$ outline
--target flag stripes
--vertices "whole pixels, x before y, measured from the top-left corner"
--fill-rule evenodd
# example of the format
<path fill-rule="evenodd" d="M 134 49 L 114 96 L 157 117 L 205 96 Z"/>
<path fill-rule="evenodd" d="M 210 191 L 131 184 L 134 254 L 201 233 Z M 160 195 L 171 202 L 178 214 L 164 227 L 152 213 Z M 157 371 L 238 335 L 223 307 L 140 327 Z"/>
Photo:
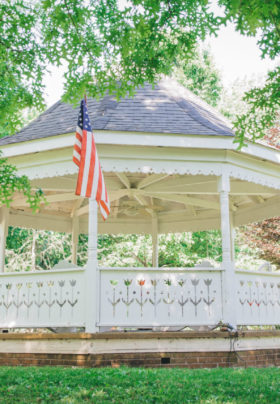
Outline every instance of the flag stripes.
<path fill-rule="evenodd" d="M 82 100 L 76 133 L 73 155 L 73 161 L 79 168 L 76 190 L 76 195 L 80 195 L 88 198 L 92 197 L 96 200 L 99 206 L 101 214 L 104 220 L 107 218 L 110 212 L 110 205 L 101 167 L 98 157 L 93 134 L 91 130 L 91 127 L 86 105 L 85 100 Z"/>

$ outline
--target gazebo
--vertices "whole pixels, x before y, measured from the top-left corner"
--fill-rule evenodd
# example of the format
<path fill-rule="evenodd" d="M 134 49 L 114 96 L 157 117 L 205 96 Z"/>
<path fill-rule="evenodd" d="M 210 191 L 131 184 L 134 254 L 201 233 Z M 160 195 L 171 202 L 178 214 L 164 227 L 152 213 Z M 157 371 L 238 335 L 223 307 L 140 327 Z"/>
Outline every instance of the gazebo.
<path fill-rule="evenodd" d="M 39 213 L 33 214 L 22 196 L 16 194 L 10 208 L 1 207 L 0 242 L 0 328 L 41 327 L 84 327 L 87 332 L 96 333 L 104 327 L 133 328 L 214 326 L 220 322 L 229 323 L 234 328 L 244 325 L 280 325 L 280 276 L 277 272 L 253 271 L 248 268 L 236 268 L 234 261 L 234 227 L 280 215 L 280 152 L 265 146 L 248 142 L 240 151 L 233 142 L 234 134 L 228 123 L 215 110 L 171 79 L 164 79 L 154 87 L 147 85 L 137 90 L 133 98 L 124 98 L 118 102 L 109 95 L 98 101 L 89 98 L 88 106 L 99 155 L 111 204 L 111 216 L 103 223 L 94 201 L 75 196 L 77 168 L 72 161 L 72 157 L 77 110 L 59 101 L 17 134 L 0 140 L 1 150 L 10 163 L 17 166 L 19 173 L 29 176 L 34 188 L 41 187 L 48 203 L 42 205 Z M 72 233 L 72 262 L 47 271 L 5 273 L 5 239 L 8 225 Z M 159 233 L 222 229 L 222 264 L 215 267 L 204 261 L 192 268 L 159 268 L 157 256 L 157 238 Z M 97 232 L 102 233 L 151 233 L 153 241 L 153 268 L 99 268 L 97 262 Z M 88 263 L 84 269 L 76 265 L 78 234 L 89 232 Z"/>

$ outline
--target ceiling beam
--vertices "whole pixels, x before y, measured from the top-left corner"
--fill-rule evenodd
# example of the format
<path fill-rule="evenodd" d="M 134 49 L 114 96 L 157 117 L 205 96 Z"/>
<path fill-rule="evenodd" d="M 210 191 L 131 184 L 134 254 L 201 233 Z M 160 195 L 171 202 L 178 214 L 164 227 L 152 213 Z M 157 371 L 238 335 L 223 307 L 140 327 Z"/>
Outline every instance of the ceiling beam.
<path fill-rule="evenodd" d="M 129 189 L 130 187 L 130 182 L 126 175 L 124 173 L 120 173 L 116 172 L 116 174 L 119 179 L 126 188 Z"/>
<path fill-rule="evenodd" d="M 120 190 L 110 192 L 109 195 L 109 199 L 111 203 L 120 199 L 125 196 L 126 196 L 130 195 L 131 191 L 132 190 L 124 189 L 118 189 Z M 88 213 L 88 205 L 85 205 L 77 210 L 76 215 L 79 216 L 84 215 Z"/>
<path fill-rule="evenodd" d="M 186 195 L 166 194 L 154 194 L 151 192 L 146 192 L 144 193 L 148 196 L 152 196 L 156 198 L 166 200 L 172 202 L 176 202 L 181 203 L 187 206 L 191 205 L 196 206 L 218 210 L 220 209 L 220 206 L 218 202 L 207 200 L 192 197 L 184 196 Z"/>
<path fill-rule="evenodd" d="M 131 190 L 129 189 L 120 189 L 118 190 L 109 192 L 109 198 L 110 202 L 112 202 L 116 200 L 120 199 L 125 196 L 130 196 L 131 192 Z"/>
<path fill-rule="evenodd" d="M 168 175 L 170 174 L 153 174 L 146 177 L 139 182 L 137 186 L 137 189 L 141 189 L 145 187 L 149 186 L 158 182 L 170 176 Z"/>
<path fill-rule="evenodd" d="M 177 189 L 182 188 L 182 192 L 184 189 L 186 187 L 193 189 L 194 186 L 200 185 L 202 186 L 208 184 L 212 184 L 213 190 L 217 192 L 217 178 L 213 177 L 201 176 L 170 176 L 166 180 L 160 183 L 156 184 L 153 183 L 149 185 L 147 191 L 160 191 L 163 189 L 170 190 L 176 192 Z"/>
<path fill-rule="evenodd" d="M 143 196 L 139 195 L 141 194 L 135 193 L 134 196 L 135 200 L 142 206 L 143 206 L 148 213 L 152 216 L 154 216 L 154 211 L 151 209 L 147 208 L 147 203 Z"/>
<path fill-rule="evenodd" d="M 170 194 L 174 193 L 179 194 L 210 194 L 217 195 L 218 193 L 217 181 L 209 181 L 191 184 L 187 183 L 182 179 L 174 178 L 172 181 L 168 180 L 158 184 L 152 184 L 144 190 L 146 191 L 156 193 L 163 193 Z M 270 189 L 267 187 L 256 184 L 245 182 L 235 181 L 231 181 L 231 187 L 230 194 L 233 195 L 253 196 L 258 195 L 270 196 L 280 194 L 279 191 Z"/>

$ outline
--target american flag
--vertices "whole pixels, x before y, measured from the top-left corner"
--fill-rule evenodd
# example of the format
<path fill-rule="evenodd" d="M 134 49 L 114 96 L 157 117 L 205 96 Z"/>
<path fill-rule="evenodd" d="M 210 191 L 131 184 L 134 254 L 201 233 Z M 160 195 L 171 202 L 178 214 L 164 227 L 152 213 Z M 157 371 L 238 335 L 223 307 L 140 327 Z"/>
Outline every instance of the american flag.
<path fill-rule="evenodd" d="M 98 157 L 87 108 L 86 102 L 83 98 L 80 105 L 80 109 L 76 131 L 76 137 L 74 146 L 73 159 L 74 163 L 79 167 L 79 171 L 76 189 L 76 195 L 80 195 L 86 197 L 92 197 L 97 201 L 104 221 L 108 216 L 110 212 L 110 203 L 108 197 L 103 175 Z"/>

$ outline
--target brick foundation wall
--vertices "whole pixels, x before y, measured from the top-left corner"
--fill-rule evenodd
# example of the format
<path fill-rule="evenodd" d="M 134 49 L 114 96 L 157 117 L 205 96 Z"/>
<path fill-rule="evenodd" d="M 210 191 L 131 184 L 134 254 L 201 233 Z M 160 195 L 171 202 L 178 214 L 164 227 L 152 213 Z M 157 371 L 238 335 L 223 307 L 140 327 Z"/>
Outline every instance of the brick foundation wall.
<path fill-rule="evenodd" d="M 122 353 L 100 354 L 82 354 L 28 353 L 0 353 L 0 366 L 67 366 L 90 367 L 102 367 L 106 366 L 113 367 L 125 366 L 140 367 L 174 367 L 197 368 L 234 367 L 257 367 L 280 366 L 280 349 L 271 349 L 267 350 L 255 350 L 235 352 L 176 352 L 152 353 L 148 352 L 142 353 Z"/>

